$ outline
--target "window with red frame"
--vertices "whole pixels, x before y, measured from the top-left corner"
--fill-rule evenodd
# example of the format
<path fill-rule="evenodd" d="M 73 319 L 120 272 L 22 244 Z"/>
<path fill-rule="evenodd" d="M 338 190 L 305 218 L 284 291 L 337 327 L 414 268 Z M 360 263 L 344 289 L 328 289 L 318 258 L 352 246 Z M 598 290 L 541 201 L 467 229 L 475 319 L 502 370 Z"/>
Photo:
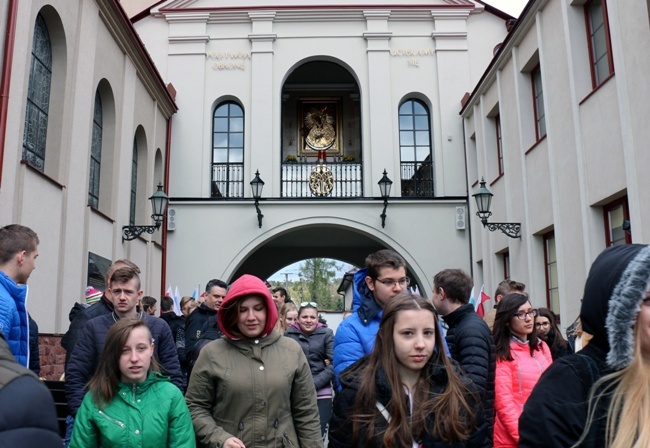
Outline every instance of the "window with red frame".
<path fill-rule="evenodd" d="M 592 84 L 593 88 L 597 87 L 605 80 L 614 73 L 614 69 L 607 11 L 607 0 L 590 0 L 584 7 L 587 34 L 589 47 Z"/>
<path fill-rule="evenodd" d="M 545 275 L 546 285 L 547 307 L 555 313 L 559 315 L 560 308 L 557 257 L 554 232 L 549 232 L 543 236 L 544 242 L 544 253 Z"/>
<path fill-rule="evenodd" d="M 536 136 L 536 142 L 543 138 L 546 134 L 545 116 L 544 101 L 542 80 L 540 66 L 538 65 L 531 71 L 531 78 L 533 94 L 533 100 Z"/>
<path fill-rule="evenodd" d="M 497 153 L 498 169 L 498 175 L 501 176 L 504 174 L 503 160 L 502 139 L 501 123 L 500 118 L 500 114 L 495 115 L 496 140 Z"/>
<path fill-rule="evenodd" d="M 623 197 L 604 206 L 604 216 L 606 240 L 607 247 L 614 245 L 631 244 L 632 240 L 629 225 L 629 211 L 627 198 Z"/>

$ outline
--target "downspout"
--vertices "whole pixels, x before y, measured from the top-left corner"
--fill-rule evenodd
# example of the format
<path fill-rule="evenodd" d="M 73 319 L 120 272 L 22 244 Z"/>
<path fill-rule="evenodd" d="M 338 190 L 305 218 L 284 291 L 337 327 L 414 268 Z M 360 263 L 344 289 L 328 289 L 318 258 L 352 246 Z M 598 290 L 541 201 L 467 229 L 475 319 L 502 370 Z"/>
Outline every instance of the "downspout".
<path fill-rule="evenodd" d="M 16 31 L 18 0 L 9 0 L 5 41 L 2 66 L 2 72 L 0 84 L 0 187 L 2 182 L 3 163 L 8 113 L 8 105 L 11 76 L 11 72 L 13 61 L 13 54 Z"/>
<path fill-rule="evenodd" d="M 164 190 L 165 194 L 169 195 L 170 164 L 171 143 L 172 131 L 172 117 L 170 116 L 167 120 L 167 127 L 166 146 L 165 155 L 164 178 Z M 166 269 L 167 247 L 167 233 L 168 235 L 166 220 L 163 221 L 162 236 L 161 284 L 161 298 L 166 295 L 165 287 L 166 281 Z"/>

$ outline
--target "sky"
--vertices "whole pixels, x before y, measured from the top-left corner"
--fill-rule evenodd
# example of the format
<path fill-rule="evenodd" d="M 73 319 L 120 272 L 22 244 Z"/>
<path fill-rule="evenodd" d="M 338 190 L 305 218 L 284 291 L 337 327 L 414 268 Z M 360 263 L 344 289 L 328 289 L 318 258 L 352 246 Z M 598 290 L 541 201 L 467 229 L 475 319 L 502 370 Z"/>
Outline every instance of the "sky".
<path fill-rule="evenodd" d="M 302 261 L 301 262 L 297 262 L 287 266 L 281 269 L 274 274 L 270 276 L 267 280 L 272 281 L 278 281 L 285 282 L 285 273 L 288 274 L 288 280 L 298 281 L 298 275 Z M 342 262 L 338 260 L 334 260 L 337 264 L 342 266 L 337 272 L 337 276 L 342 277 L 352 266 L 346 263 Z"/>
<path fill-rule="evenodd" d="M 513 16 L 514 17 L 518 17 L 521 12 L 526 4 L 528 0 L 484 0 L 484 2 Z"/>

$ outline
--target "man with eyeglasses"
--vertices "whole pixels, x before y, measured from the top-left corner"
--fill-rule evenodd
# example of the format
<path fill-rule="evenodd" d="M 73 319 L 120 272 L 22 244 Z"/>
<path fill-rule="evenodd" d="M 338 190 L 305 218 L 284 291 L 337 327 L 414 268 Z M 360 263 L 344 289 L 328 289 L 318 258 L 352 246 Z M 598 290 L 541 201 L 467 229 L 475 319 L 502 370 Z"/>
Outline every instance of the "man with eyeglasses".
<path fill-rule="evenodd" d="M 491 333 L 487 325 L 479 315 L 475 313 L 474 305 L 469 303 L 473 281 L 465 272 L 459 269 L 446 269 L 435 275 L 432 299 L 433 304 L 436 310 L 443 318 L 448 327 L 445 338 L 448 345 L 451 357 L 458 362 L 476 387 L 484 407 L 483 428 L 478 428 L 485 431 L 486 437 L 482 446 L 488 447 L 492 446 L 492 438 L 494 419 L 494 396 L 496 361 L 495 347 Z"/>
<path fill-rule="evenodd" d="M 334 358 L 333 362 L 337 387 L 341 388 L 338 379 L 341 372 L 358 360 L 372 351 L 382 316 L 382 310 L 393 298 L 405 291 L 409 284 L 409 279 L 406 275 L 406 262 L 400 255 L 391 250 L 381 250 L 368 256 L 365 261 L 366 267 L 356 272 L 354 276 L 353 291 L 353 313 L 340 324 L 336 332 L 334 342 Z"/>

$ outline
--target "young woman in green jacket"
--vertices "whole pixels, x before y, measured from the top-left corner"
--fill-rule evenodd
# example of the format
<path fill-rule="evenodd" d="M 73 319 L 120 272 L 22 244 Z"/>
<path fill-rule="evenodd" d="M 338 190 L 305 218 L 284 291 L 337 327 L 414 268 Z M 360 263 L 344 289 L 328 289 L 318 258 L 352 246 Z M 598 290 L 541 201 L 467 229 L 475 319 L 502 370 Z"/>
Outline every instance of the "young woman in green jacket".
<path fill-rule="evenodd" d="M 76 416 L 70 448 L 116 447 L 165 448 L 195 448 L 195 440 L 191 418 L 181 391 L 159 372 L 157 364 L 153 356 L 153 342 L 151 334 L 145 322 L 138 319 L 120 319 L 109 331 L 97 370 L 88 385 L 88 391 Z"/>

